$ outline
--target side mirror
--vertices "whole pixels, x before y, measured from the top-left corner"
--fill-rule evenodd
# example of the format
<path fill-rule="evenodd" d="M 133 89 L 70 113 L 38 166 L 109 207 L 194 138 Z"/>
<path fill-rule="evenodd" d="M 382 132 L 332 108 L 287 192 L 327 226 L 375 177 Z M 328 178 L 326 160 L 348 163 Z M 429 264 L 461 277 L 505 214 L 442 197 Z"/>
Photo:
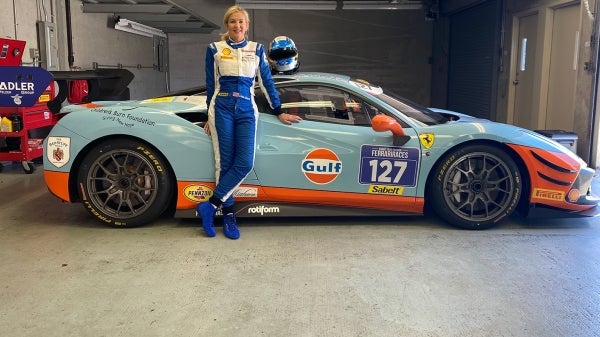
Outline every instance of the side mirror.
<path fill-rule="evenodd" d="M 405 134 L 402 128 L 398 122 L 393 118 L 389 116 L 382 114 L 378 114 L 372 118 L 372 127 L 376 132 L 380 132 L 391 131 L 394 136 L 404 136 Z"/>

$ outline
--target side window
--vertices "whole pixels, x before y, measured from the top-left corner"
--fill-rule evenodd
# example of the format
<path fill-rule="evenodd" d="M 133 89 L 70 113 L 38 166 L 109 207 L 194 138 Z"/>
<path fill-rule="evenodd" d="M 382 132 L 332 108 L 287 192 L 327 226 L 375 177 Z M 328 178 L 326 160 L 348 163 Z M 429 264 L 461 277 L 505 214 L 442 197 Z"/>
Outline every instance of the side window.
<path fill-rule="evenodd" d="M 321 86 L 305 86 L 299 87 L 285 87 L 279 89 L 279 94 L 282 104 L 282 111 L 286 113 L 297 115 L 307 120 L 341 124 L 371 126 L 371 119 L 369 115 L 368 105 L 358 98 L 350 94 L 339 89 Z"/>

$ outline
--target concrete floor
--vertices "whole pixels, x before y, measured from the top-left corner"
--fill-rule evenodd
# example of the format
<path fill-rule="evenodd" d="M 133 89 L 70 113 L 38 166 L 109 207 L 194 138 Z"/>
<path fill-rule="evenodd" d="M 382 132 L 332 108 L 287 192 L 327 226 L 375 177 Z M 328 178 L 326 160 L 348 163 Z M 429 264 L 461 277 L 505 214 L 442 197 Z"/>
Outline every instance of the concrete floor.
<path fill-rule="evenodd" d="M 0 336 L 146 336 L 307 336 L 424 336 L 428 337 L 475 336 L 538 336 L 549 337 L 600 336 L 600 218 L 535 221 L 513 218 L 493 230 L 467 231 L 451 228 L 436 220 L 422 217 L 349 220 L 287 219 L 283 221 L 244 221 L 241 226 L 242 239 L 235 241 L 227 240 L 220 231 L 216 238 L 202 237 L 199 222 L 168 219 L 143 228 L 117 229 L 101 226 L 78 204 L 63 204 L 46 191 L 40 166 L 31 176 L 23 173 L 20 164 L 4 163 L 0 183 Z"/>

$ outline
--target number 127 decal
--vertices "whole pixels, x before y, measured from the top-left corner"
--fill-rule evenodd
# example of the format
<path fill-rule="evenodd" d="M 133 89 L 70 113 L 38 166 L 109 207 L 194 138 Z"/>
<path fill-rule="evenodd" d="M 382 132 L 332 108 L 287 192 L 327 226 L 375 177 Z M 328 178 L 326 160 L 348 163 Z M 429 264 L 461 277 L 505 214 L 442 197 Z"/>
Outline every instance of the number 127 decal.
<path fill-rule="evenodd" d="M 414 187 L 416 183 L 418 163 L 420 156 L 420 151 L 416 148 L 408 148 L 381 146 L 362 145 L 361 150 L 360 164 L 359 183 L 364 184 L 375 184 Z"/>

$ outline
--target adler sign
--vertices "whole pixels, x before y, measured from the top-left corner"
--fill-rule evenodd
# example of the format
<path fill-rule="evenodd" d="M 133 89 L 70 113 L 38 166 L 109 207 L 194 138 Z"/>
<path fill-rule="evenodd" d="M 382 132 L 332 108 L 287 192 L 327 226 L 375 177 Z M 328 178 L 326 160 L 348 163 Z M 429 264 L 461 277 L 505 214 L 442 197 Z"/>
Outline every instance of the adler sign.
<path fill-rule="evenodd" d="M 18 67 L 9 66 L 5 67 L 0 67 L 0 106 L 7 107 L 25 107 L 34 105 L 40 96 L 46 89 L 52 80 L 52 76 L 49 72 L 42 68 L 36 67 Z"/>

